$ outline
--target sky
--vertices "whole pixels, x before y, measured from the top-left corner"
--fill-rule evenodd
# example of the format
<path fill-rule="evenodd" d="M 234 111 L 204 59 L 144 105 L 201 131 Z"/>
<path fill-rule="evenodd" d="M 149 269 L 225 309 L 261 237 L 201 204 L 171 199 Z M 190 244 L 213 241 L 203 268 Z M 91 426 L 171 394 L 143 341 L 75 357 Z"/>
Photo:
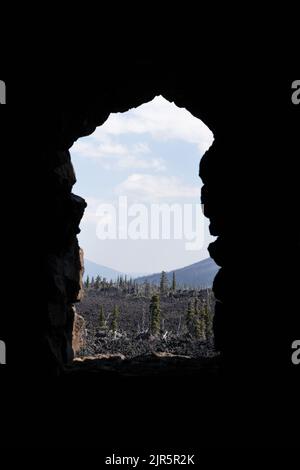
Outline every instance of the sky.
<path fill-rule="evenodd" d="M 157 96 L 153 100 L 125 113 L 111 114 L 105 123 L 90 136 L 79 139 L 70 150 L 77 181 L 72 191 L 85 199 L 88 205 L 80 226 L 79 242 L 87 259 L 122 272 L 139 274 L 168 271 L 194 263 L 208 257 L 207 245 L 215 239 L 209 235 L 208 220 L 203 216 L 200 206 L 200 191 L 202 183 L 198 175 L 200 159 L 213 142 L 213 134 L 206 125 L 183 108 L 178 108 L 174 103 L 170 103 L 161 96 Z M 177 222 L 182 219 L 182 233 L 177 236 L 172 216 L 168 234 L 164 234 L 161 228 L 162 220 L 155 217 L 157 207 L 174 208 L 174 203 L 182 218 L 176 217 Z M 155 231 L 157 239 L 152 239 Z"/>

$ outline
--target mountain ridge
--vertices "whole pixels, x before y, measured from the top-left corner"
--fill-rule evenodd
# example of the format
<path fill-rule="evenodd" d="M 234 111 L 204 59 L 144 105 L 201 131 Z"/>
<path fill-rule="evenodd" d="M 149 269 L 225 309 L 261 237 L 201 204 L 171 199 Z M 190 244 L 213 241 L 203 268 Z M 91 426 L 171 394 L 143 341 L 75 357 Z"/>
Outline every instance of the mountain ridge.
<path fill-rule="evenodd" d="M 172 281 L 173 272 L 175 272 L 176 280 L 178 286 L 199 287 L 211 287 L 215 276 L 219 269 L 215 262 L 210 258 L 205 259 L 187 266 L 166 272 L 169 283 L 170 285 Z M 161 272 L 157 273 L 142 275 L 138 273 L 124 273 L 108 267 L 106 266 L 100 265 L 85 258 L 84 263 L 85 267 L 84 278 L 85 280 L 87 276 L 96 278 L 98 274 L 99 276 L 104 277 L 108 280 L 115 280 L 120 276 L 124 276 L 131 277 L 141 284 L 147 280 L 151 283 L 158 285 L 160 281 Z"/>
<path fill-rule="evenodd" d="M 99 274 L 102 278 L 104 277 L 108 280 L 116 280 L 120 276 L 125 276 L 135 278 L 146 275 L 143 273 L 125 273 L 94 262 L 88 259 L 84 259 L 84 279 L 86 279 L 88 275 L 91 279 L 92 277 L 96 278 Z"/>
<path fill-rule="evenodd" d="M 171 285 L 173 274 L 175 272 L 177 286 L 200 287 L 212 287 L 213 281 L 215 276 L 219 269 L 219 267 L 211 258 L 208 258 L 184 267 L 170 271 L 166 272 L 169 283 Z M 154 284 L 159 285 L 161 273 L 155 273 L 153 274 L 139 277 L 135 279 L 138 283 L 142 283 L 147 281 Z"/>

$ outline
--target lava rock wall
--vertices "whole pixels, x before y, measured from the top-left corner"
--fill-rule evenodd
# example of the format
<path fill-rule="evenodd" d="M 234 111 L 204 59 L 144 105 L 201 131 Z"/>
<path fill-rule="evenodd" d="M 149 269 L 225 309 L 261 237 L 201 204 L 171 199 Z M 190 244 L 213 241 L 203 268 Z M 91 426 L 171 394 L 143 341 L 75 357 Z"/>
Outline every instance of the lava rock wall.
<path fill-rule="evenodd" d="M 24 347 L 31 350 L 33 370 L 38 365 L 45 375 L 58 375 L 73 357 L 72 338 L 74 315 L 74 304 L 80 299 L 82 284 L 82 258 L 77 239 L 80 221 L 87 203 L 79 196 L 71 192 L 76 179 L 70 157 L 70 148 L 77 139 L 93 133 L 97 126 L 101 126 L 112 112 L 124 112 L 160 95 L 189 111 L 204 122 L 214 133 L 215 141 L 200 163 L 200 175 L 203 181 L 202 198 L 205 214 L 210 220 L 210 232 L 218 238 L 209 247 L 210 255 L 220 267 L 214 283 L 214 292 L 216 297 L 215 328 L 216 348 L 220 350 L 226 367 L 244 367 L 264 370 L 289 366 L 289 349 L 299 320 L 293 305 L 293 295 L 290 289 L 293 284 L 292 263 L 283 252 L 288 238 L 283 220 L 278 215 L 285 213 L 289 221 L 291 256 L 297 256 L 297 230 L 295 197 L 296 189 L 291 174 L 294 167 L 292 144 L 295 144 L 295 111 L 290 110 L 289 82 L 279 79 L 272 84 L 273 89 L 283 89 L 279 112 L 273 94 L 264 90 L 261 77 L 254 76 L 248 89 L 234 74 L 222 75 L 222 82 L 199 69 L 197 63 L 140 61 L 130 63 L 102 63 L 101 70 L 92 70 L 84 81 L 76 84 L 76 78 L 58 82 L 56 91 L 58 103 L 54 106 L 46 101 L 31 112 L 37 116 L 34 122 L 34 145 L 32 137 L 32 159 L 27 161 L 26 197 L 28 210 L 26 215 L 28 263 L 33 266 L 37 277 L 35 287 L 25 283 L 25 290 L 31 292 L 30 306 L 31 314 L 30 321 L 19 318 L 19 332 L 12 338 L 16 359 Z M 291 178 L 291 194 L 280 190 L 280 178 Z M 33 122 L 24 123 L 29 134 Z M 279 347 L 271 354 L 274 343 Z M 26 110 L 22 114 L 26 122 Z M 38 213 L 38 221 L 32 215 Z M 32 163 L 32 172 L 27 171 Z"/>

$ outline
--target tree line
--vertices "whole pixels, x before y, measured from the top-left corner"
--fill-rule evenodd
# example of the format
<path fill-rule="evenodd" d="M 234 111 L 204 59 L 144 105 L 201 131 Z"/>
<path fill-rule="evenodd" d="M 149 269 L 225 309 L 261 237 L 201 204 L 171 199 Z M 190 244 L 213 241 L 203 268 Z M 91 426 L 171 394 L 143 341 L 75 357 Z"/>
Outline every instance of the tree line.
<path fill-rule="evenodd" d="M 119 292 L 137 295 L 143 295 L 146 297 L 151 298 L 153 295 L 158 294 L 162 296 L 174 293 L 181 290 L 190 288 L 186 285 L 177 287 L 176 273 L 173 271 L 171 284 L 169 282 L 166 271 L 161 271 L 160 282 L 158 286 L 157 285 L 146 280 L 142 283 L 137 282 L 137 280 L 130 277 L 119 275 L 116 280 L 108 280 L 104 277 L 99 276 L 95 277 L 87 276 L 84 282 L 84 289 L 95 289 L 105 291 L 113 290 Z"/>

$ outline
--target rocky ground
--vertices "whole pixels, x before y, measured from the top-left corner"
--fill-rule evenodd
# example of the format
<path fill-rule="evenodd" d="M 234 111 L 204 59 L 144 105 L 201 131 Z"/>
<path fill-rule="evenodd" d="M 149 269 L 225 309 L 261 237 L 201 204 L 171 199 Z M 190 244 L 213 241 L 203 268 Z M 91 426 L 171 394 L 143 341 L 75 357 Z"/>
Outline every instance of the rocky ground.
<path fill-rule="evenodd" d="M 85 346 L 76 356 L 95 356 L 101 354 L 122 354 L 128 359 L 160 353 L 185 356 L 193 358 L 213 358 L 216 354 L 211 336 L 208 340 L 199 340 L 190 335 L 186 329 L 185 322 L 187 305 L 191 295 L 198 296 L 199 302 L 207 296 L 207 292 L 183 293 L 161 297 L 162 335 L 153 337 L 149 332 L 149 310 L 150 298 L 119 292 L 105 292 L 93 289 L 87 289 L 82 300 L 76 307 L 77 312 L 85 319 Z M 113 333 L 110 329 L 113 308 L 116 304 L 120 311 L 117 332 Z M 99 327 L 99 312 L 102 305 L 105 315 L 106 325 L 105 329 Z"/>
<path fill-rule="evenodd" d="M 173 335 L 166 339 L 142 335 L 138 335 L 129 337 L 124 333 L 117 333 L 116 337 L 109 333 L 105 334 L 98 332 L 94 336 L 87 334 L 87 342 L 86 346 L 80 353 L 91 356 L 99 354 L 115 354 L 122 353 L 126 358 L 130 358 L 150 354 L 156 352 L 162 352 L 193 357 L 209 357 L 214 356 L 215 352 L 211 341 L 202 341 L 191 338 L 187 336 L 177 337 Z"/>

